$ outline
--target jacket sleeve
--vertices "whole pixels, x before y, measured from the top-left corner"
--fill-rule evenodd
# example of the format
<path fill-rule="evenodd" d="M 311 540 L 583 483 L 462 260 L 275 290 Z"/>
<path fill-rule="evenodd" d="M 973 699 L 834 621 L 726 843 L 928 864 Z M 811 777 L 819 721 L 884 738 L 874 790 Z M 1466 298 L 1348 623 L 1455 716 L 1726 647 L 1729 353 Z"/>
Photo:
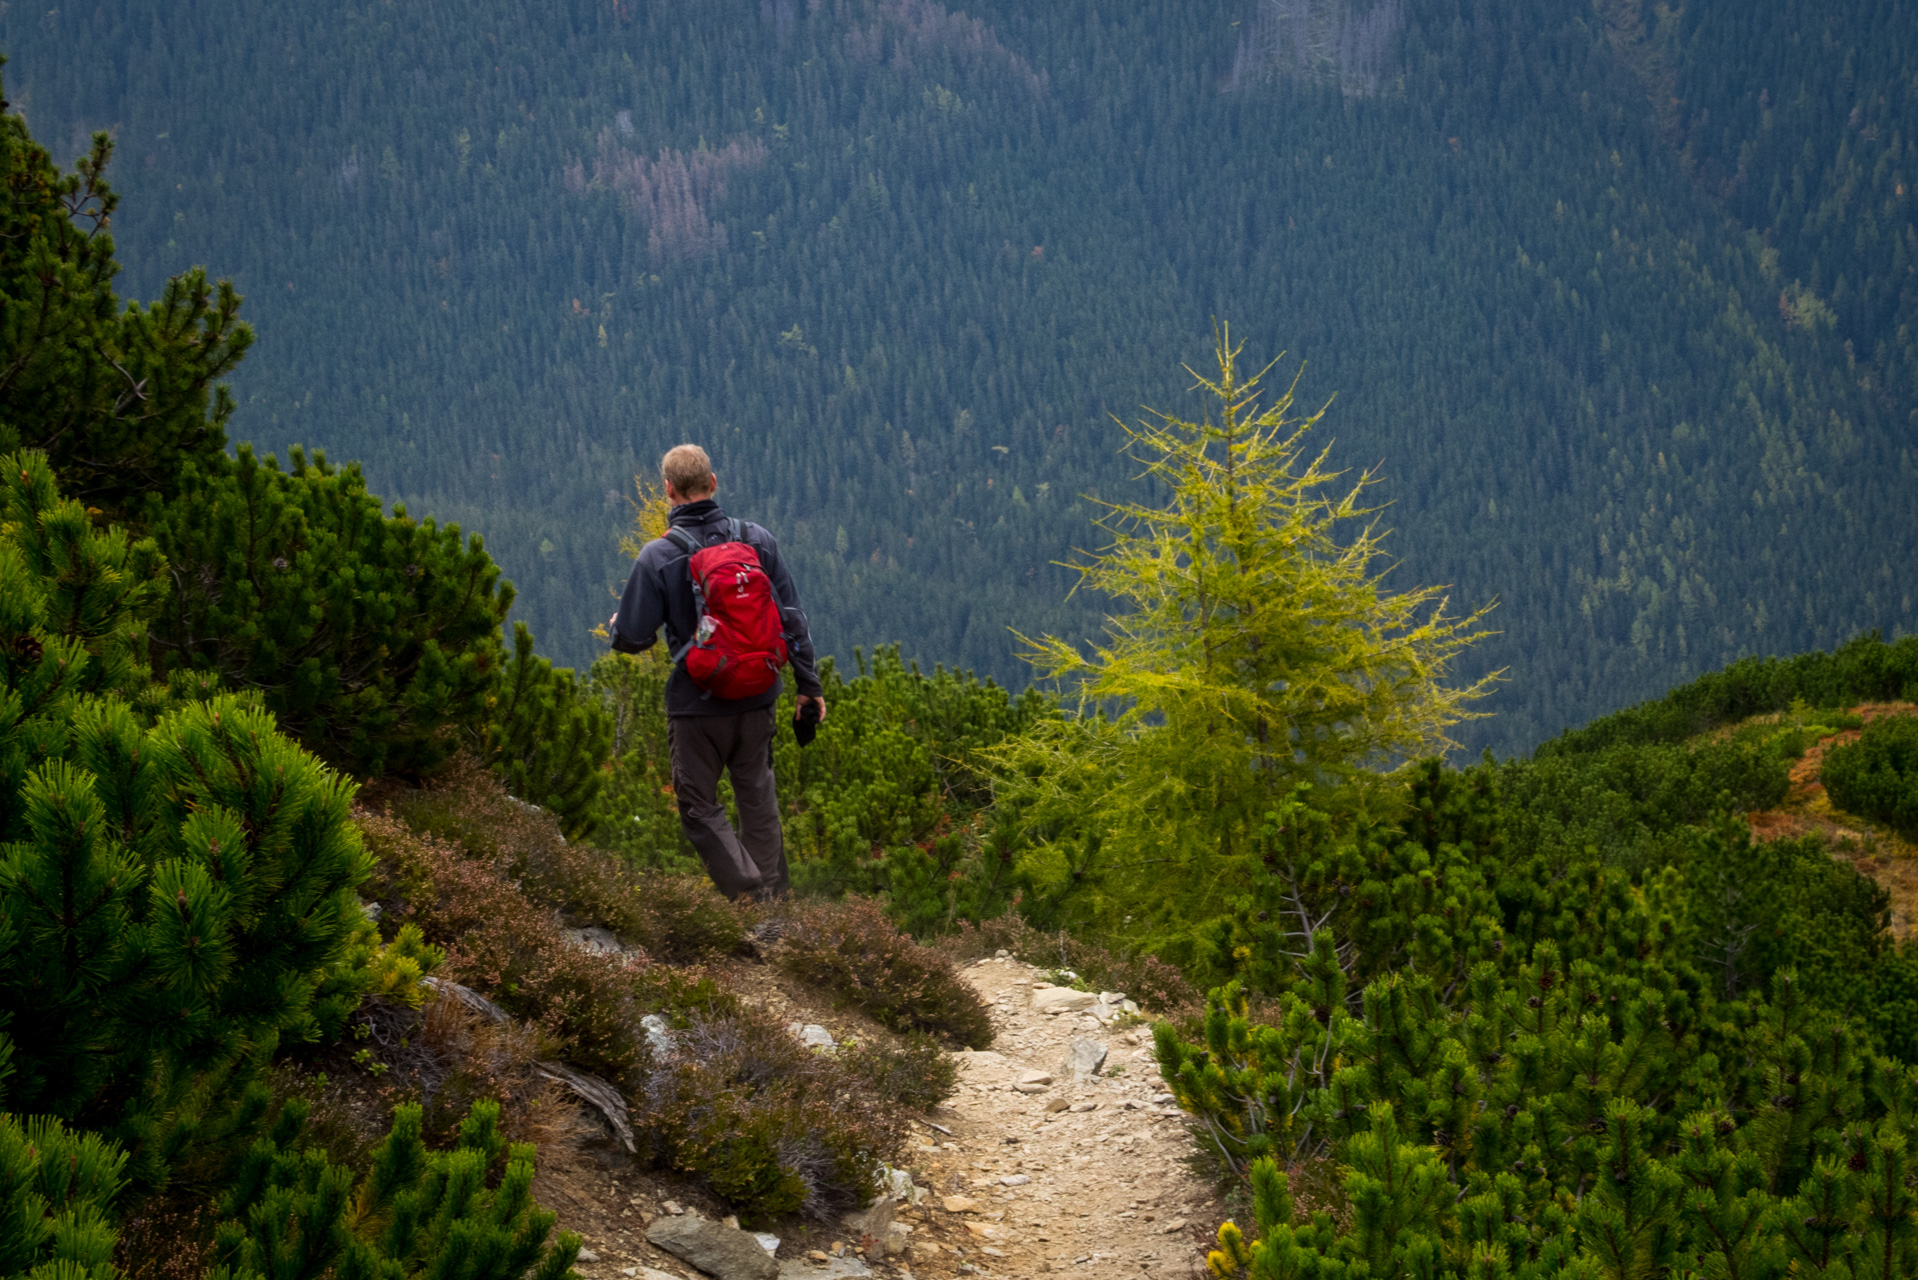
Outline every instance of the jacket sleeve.
<path fill-rule="evenodd" d="M 663 577 L 657 564 L 649 564 L 649 558 L 642 549 L 623 592 L 611 635 L 611 644 L 614 652 L 635 653 L 649 648 L 655 643 L 658 630 L 665 622 L 665 598 Z"/>
<path fill-rule="evenodd" d="M 808 619 L 800 603 L 796 587 L 772 536 L 762 528 L 753 526 L 759 537 L 751 539 L 770 581 L 780 610 L 797 692 L 799 696 L 818 697 L 823 696 L 823 687 L 817 674 L 814 650 L 810 636 Z"/>

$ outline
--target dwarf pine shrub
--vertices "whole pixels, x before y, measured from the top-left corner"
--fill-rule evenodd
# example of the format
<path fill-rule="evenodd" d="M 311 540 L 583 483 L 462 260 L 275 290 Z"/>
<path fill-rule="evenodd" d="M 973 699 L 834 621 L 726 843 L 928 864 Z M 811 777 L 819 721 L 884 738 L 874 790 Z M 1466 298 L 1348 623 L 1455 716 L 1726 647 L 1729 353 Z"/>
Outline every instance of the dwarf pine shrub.
<path fill-rule="evenodd" d="M 498 1104 L 475 1102 L 451 1151 L 430 1151 L 423 1145 L 420 1107 L 408 1103 L 396 1108 L 391 1132 L 375 1151 L 363 1177 L 328 1161 L 323 1151 L 297 1146 L 308 1112 L 302 1100 L 286 1102 L 271 1131 L 248 1150 L 219 1206 L 225 1220 L 216 1232 L 214 1280 L 333 1275 L 339 1280 L 381 1280 L 409 1276 L 457 1276 L 469 1280 L 565 1280 L 582 1242 L 565 1231 L 549 1244 L 556 1215 L 533 1204 L 534 1148 L 510 1143 L 500 1134 Z"/>
<path fill-rule="evenodd" d="M 1918 714 L 1880 718 L 1865 728 L 1857 740 L 1832 749 L 1822 760 L 1820 776 L 1833 803 L 1843 810 L 1885 823 L 1908 839 L 1918 840 Z"/>
<path fill-rule="evenodd" d="M 283 736 L 267 713 L 230 695 L 166 706 L 142 662 L 147 617 L 162 594 L 161 562 L 150 542 L 132 540 L 119 528 L 96 529 L 78 503 L 60 499 L 44 457 L 22 452 L 0 462 L 0 830 L 0 1012 L 14 1046 L 8 1103 L 104 1130 L 132 1146 L 131 1177 L 147 1184 L 164 1177 L 167 1164 L 270 1059 L 277 1046 L 338 1030 L 361 988 L 342 956 L 362 918 L 355 891 L 369 867 L 347 812 L 353 788 Z"/>
<path fill-rule="evenodd" d="M 1336 1000 L 1329 1012 L 1291 994 L 1273 1023 L 1252 1025 L 1235 990 L 1214 993 L 1203 1044 L 1188 1044 L 1161 1027 L 1157 1044 L 1175 1094 L 1251 1187 L 1258 1239 L 1227 1223 L 1209 1260 L 1214 1277 L 1393 1275 L 1616 1278 L 1688 1276 L 1905 1276 L 1918 1267 L 1918 1197 L 1911 1184 L 1918 1070 L 1861 1052 L 1844 1024 L 1808 1011 L 1785 976 L 1767 1001 L 1720 1007 L 1697 1001 L 1665 964 L 1565 966 L 1543 945 L 1532 963 L 1505 977 L 1482 965 L 1468 992 L 1451 1001 L 1427 979 L 1387 979 L 1367 987 L 1357 1016 Z M 1281 1167 L 1322 1160 L 1339 1169 L 1347 1215 L 1295 1215 Z"/>
<path fill-rule="evenodd" d="M 50 1117 L 21 1118 L 0 1112 L 0 1276 L 52 1280 L 115 1280 L 112 1259 L 116 1238 L 106 1213 L 120 1188 L 126 1154 L 98 1135 L 73 1131 Z"/>
<path fill-rule="evenodd" d="M 1784 712 L 1800 699 L 1813 708 L 1841 708 L 1861 701 L 1918 700 L 1918 636 L 1907 635 L 1887 644 L 1875 630 L 1860 635 L 1829 652 L 1814 651 L 1783 657 L 1748 657 L 1704 675 L 1656 699 L 1610 714 L 1541 745 L 1539 756 L 1593 753 L 1621 743 L 1674 743 L 1759 713 Z"/>
<path fill-rule="evenodd" d="M 1636 880 L 1601 864 L 1598 849 L 1516 857 L 1500 824 L 1490 771 L 1450 776 L 1432 768 L 1414 782 L 1409 813 L 1355 842 L 1321 838 L 1274 857 L 1270 896 L 1244 905 L 1232 954 L 1246 977 L 1213 990 L 1199 1036 L 1154 1029 L 1160 1067 L 1205 1150 L 1253 1191 L 1256 1241 L 1228 1226 L 1210 1263 L 1215 1277 L 1341 1276 L 1630 1277 L 1908 1274 L 1918 1256 L 1905 1152 L 1918 1133 L 1918 1069 L 1884 1056 L 1840 1013 L 1830 972 L 1806 982 L 1785 960 L 1830 969 L 1809 937 L 1859 923 L 1852 946 L 1876 946 L 1874 898 L 1842 905 L 1861 881 L 1830 886 L 1831 859 L 1789 843 L 1758 846 L 1732 821 L 1700 833 L 1684 865 Z M 1336 1169 L 1344 1214 L 1295 1214 L 1282 1168 Z M 1246 994 L 1253 985 L 1277 998 L 1256 1013 Z M 1796 941 L 1778 955 L 1764 929 Z"/>

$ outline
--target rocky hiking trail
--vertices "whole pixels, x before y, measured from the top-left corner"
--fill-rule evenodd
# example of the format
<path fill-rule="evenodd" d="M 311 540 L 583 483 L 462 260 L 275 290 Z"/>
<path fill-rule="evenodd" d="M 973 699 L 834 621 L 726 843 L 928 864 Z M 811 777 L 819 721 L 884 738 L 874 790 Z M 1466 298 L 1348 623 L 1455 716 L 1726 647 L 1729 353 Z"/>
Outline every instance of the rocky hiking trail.
<path fill-rule="evenodd" d="M 1204 1275 L 1204 1246 L 1214 1239 L 1224 1212 L 1216 1194 L 1187 1167 L 1193 1148 L 1183 1118 L 1159 1079 L 1146 1023 L 1115 1029 L 1127 1020 L 1095 994 L 1048 986 L 1043 971 L 1008 957 L 977 961 L 964 975 L 993 1008 L 996 1037 L 993 1049 L 961 1054 L 960 1089 L 939 1118 L 953 1133 L 925 1146 L 922 1162 L 939 1213 L 958 1218 L 977 1244 L 966 1252 L 975 1272 L 1008 1277 L 1060 1271 L 1102 1277 Z"/>
<path fill-rule="evenodd" d="M 960 972 L 991 1009 L 995 1038 L 991 1050 L 955 1052 L 959 1086 L 951 1099 L 924 1119 L 915 1119 L 896 1190 L 911 1194 L 840 1222 L 782 1226 L 775 1254 L 725 1216 L 726 1209 L 686 1184 L 640 1170 L 608 1149 L 543 1166 L 537 1194 L 586 1245 L 576 1269 L 584 1280 L 825 1280 L 869 1276 L 911 1280 L 1068 1274 L 1096 1278 L 1204 1276 L 1203 1256 L 1225 1214 L 1217 1194 L 1187 1167 L 1193 1147 L 1153 1061 L 1149 1027 L 1119 993 L 1092 993 L 1051 985 L 1042 970 L 1004 956 L 973 962 Z M 729 961 L 722 977 L 743 1000 L 766 1008 L 815 1041 L 884 1036 L 886 1032 L 770 965 Z"/>

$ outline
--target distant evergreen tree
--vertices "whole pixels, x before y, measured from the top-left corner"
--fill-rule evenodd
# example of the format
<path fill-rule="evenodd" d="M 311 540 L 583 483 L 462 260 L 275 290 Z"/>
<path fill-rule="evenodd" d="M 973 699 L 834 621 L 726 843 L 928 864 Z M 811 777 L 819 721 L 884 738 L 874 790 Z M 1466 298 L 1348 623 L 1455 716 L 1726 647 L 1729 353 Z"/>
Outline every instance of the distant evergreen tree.
<path fill-rule="evenodd" d="M 1010 631 L 1096 637 L 1100 606 L 1062 568 L 1094 509 L 1132 481 L 1108 418 L 1177 394 L 1176 354 L 1202 357 L 1211 315 L 1303 358 L 1343 455 L 1377 466 L 1405 578 L 1506 604 L 1473 661 L 1514 673 L 1453 736 L 1508 752 L 1742 656 L 1829 648 L 1874 625 L 1894 637 L 1918 626 L 1902 567 L 1918 555 L 1918 322 L 1910 271 L 1918 243 L 1918 10 L 1899 0 L 1700 0 L 1682 5 L 1538 5 L 1519 0 L 1223 0 L 1118 9 L 1103 0 L 844 0 L 528 6 L 497 0 L 417 0 L 401 11 L 129 2 L 0 11 L 0 46 L 39 135 L 76 155 L 91 128 L 114 128 L 126 199 L 112 227 L 143 297 L 199 261 L 233 274 L 264 337 L 234 382 L 245 412 L 229 429 L 282 456 L 298 441 L 362 462 L 373 490 L 484 535 L 548 655 L 583 668 L 605 588 L 626 570 L 613 546 L 626 476 L 687 435 L 715 451 L 730 505 L 776 528 L 806 595 L 823 654 L 900 642 L 909 656 L 1025 684 Z"/>

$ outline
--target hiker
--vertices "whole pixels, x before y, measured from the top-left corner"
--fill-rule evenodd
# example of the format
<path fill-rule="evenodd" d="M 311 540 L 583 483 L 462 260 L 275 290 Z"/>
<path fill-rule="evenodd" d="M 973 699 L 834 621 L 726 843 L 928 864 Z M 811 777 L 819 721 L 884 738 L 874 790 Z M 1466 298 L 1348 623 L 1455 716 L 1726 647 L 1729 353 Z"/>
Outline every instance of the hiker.
<path fill-rule="evenodd" d="M 827 712 L 807 624 L 795 587 L 771 534 L 756 524 L 729 518 L 714 500 L 718 483 L 705 450 L 684 443 L 663 455 L 661 473 L 669 509 L 669 532 L 642 547 L 609 628 L 613 650 L 630 654 L 650 648 L 662 623 L 674 664 L 665 689 L 673 786 L 684 831 L 719 890 L 729 898 L 776 899 L 788 894 L 789 880 L 772 770 L 775 709 L 782 688 L 778 668 L 790 659 L 797 688 L 796 733 L 804 744 Z M 717 794 L 721 770 L 730 772 L 741 828 L 735 832 Z"/>

